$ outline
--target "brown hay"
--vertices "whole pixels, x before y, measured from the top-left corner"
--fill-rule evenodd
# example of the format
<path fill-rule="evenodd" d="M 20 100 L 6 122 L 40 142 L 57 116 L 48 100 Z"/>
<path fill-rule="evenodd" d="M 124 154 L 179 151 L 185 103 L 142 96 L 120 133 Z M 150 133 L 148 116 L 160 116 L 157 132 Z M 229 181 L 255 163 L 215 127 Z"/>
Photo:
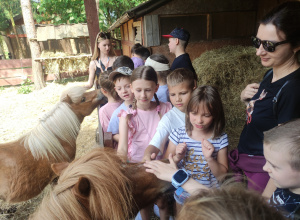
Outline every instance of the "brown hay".
<path fill-rule="evenodd" d="M 70 76 L 72 77 L 80 73 L 84 73 L 88 71 L 90 61 L 90 57 L 72 57 L 70 58 L 66 57 L 71 55 L 61 52 L 57 52 L 55 53 L 47 51 L 43 51 L 41 55 L 42 58 L 54 58 L 52 59 L 47 59 L 42 62 L 44 62 L 45 70 L 45 74 L 54 74 L 58 76 L 62 73 L 66 73 Z M 84 54 L 77 54 L 78 56 L 81 55 L 86 55 Z M 55 57 L 61 57 L 57 59 Z"/>
<path fill-rule="evenodd" d="M 192 62 L 198 76 L 198 85 L 213 85 L 218 88 L 221 96 L 224 108 L 226 120 L 225 132 L 229 135 L 229 150 L 236 148 L 239 140 L 239 137 L 246 119 L 245 108 L 245 104 L 240 101 L 240 94 L 247 84 L 255 82 L 258 83 L 262 80 L 263 76 L 267 69 L 261 65 L 260 60 L 255 54 L 255 48 L 251 47 L 235 46 L 227 46 L 222 48 L 209 51 L 204 53 Z"/>

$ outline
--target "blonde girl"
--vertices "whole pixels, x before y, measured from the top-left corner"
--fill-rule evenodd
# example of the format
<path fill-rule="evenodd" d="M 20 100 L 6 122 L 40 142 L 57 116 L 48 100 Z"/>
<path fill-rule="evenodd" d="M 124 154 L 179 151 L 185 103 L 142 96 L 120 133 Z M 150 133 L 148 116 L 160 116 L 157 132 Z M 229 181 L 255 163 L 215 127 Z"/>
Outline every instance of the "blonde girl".
<path fill-rule="evenodd" d="M 92 88 L 94 84 L 95 79 L 99 79 L 100 73 L 101 73 L 108 70 L 112 70 L 112 66 L 114 62 L 116 59 L 115 53 L 112 47 L 111 42 L 111 37 L 110 33 L 100 32 L 97 35 L 95 43 L 94 51 L 89 67 L 89 76 L 88 83 L 85 87 L 88 89 Z M 96 82 L 96 88 L 99 88 L 98 80 Z"/>
<path fill-rule="evenodd" d="M 171 104 L 160 102 L 155 94 L 159 86 L 156 72 L 151 66 L 141 66 L 134 70 L 131 77 L 131 89 L 134 94 L 135 99 L 134 99 L 132 107 L 128 111 L 122 110 L 119 114 L 120 119 L 119 130 L 119 134 L 118 153 L 123 156 L 127 156 L 127 159 L 131 162 L 138 162 L 142 161 L 145 151 L 156 131 L 156 128 L 162 116 L 172 108 Z M 150 219 L 150 206 L 141 210 L 140 213 L 143 220 Z M 164 206 L 164 211 L 160 210 L 161 219 L 167 219 L 167 211 Z M 151 101 L 154 95 L 155 101 Z"/>

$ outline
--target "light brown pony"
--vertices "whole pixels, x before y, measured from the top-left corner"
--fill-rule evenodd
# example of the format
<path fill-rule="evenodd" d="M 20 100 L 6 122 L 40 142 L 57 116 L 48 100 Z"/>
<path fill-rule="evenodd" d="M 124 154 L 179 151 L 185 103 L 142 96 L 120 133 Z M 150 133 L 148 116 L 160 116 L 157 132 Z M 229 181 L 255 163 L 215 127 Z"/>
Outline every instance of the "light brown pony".
<path fill-rule="evenodd" d="M 55 219 L 90 220 L 94 219 L 101 220 L 124 220 L 136 215 L 139 209 L 151 204 L 163 193 L 170 188 L 171 184 L 167 182 L 157 179 L 154 175 L 146 172 L 143 164 L 125 163 L 117 156 L 113 149 L 101 148 L 95 148 L 90 152 L 69 164 L 64 163 L 52 165 L 53 170 L 60 175 L 57 184 L 43 200 L 40 206 L 30 219 Z"/>
<path fill-rule="evenodd" d="M 17 140 L 9 143 L 0 144 L 0 199 L 10 203 L 25 201 L 38 195 L 51 180 L 55 177 L 55 173 L 51 170 L 51 164 L 64 161 L 71 161 L 75 158 L 76 148 L 76 141 L 80 128 L 80 126 L 85 116 L 89 115 L 97 106 L 105 101 L 103 94 L 98 90 L 87 92 L 85 88 L 78 86 L 69 89 L 62 94 L 59 102 L 55 105 L 53 109 L 44 115 L 40 120 L 37 126 L 29 132 Z"/>

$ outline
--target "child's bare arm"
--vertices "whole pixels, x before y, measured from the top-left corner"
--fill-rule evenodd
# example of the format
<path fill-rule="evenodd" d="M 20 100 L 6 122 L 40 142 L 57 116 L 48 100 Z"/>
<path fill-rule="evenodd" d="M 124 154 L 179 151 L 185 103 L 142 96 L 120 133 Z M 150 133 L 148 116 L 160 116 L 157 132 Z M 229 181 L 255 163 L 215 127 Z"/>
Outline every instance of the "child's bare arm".
<path fill-rule="evenodd" d="M 167 148 L 166 151 L 163 156 L 164 159 L 168 159 L 169 154 L 172 153 L 170 154 L 175 155 L 176 153 L 176 145 L 171 141 L 170 140 Z"/>
<path fill-rule="evenodd" d="M 144 153 L 144 156 L 142 161 L 144 162 L 146 161 L 150 161 L 155 159 L 157 155 L 160 151 L 158 148 L 152 145 L 149 145 L 146 149 Z"/>
<path fill-rule="evenodd" d="M 173 157 L 173 158 L 175 162 L 176 163 L 180 162 L 185 156 L 187 150 L 187 146 L 186 143 L 179 143 L 176 147 L 176 153 Z"/>
<path fill-rule="evenodd" d="M 119 130 L 119 139 L 117 153 L 122 156 L 127 156 L 128 150 L 128 119 L 124 117 L 120 117 Z"/>
<path fill-rule="evenodd" d="M 119 142 L 119 134 L 114 134 L 112 137 L 114 141 Z"/>
<path fill-rule="evenodd" d="M 202 150 L 205 158 L 207 162 L 209 167 L 211 170 L 213 174 L 217 179 L 222 180 L 225 174 L 227 173 L 228 169 L 227 149 L 227 147 L 225 147 L 218 151 L 217 155 L 217 159 L 214 159 L 212 156 L 213 151 L 214 153 L 214 147 L 210 142 L 206 140 L 202 140 Z"/>

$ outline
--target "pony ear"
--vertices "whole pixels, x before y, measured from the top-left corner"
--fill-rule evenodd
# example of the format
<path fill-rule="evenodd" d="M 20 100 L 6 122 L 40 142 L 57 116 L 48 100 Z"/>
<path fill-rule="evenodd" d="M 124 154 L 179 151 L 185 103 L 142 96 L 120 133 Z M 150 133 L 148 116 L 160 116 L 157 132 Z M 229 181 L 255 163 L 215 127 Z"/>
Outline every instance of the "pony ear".
<path fill-rule="evenodd" d="M 66 97 L 64 97 L 62 101 L 66 102 L 70 104 L 72 103 L 72 99 L 70 98 L 68 94 L 67 93 Z"/>
<path fill-rule="evenodd" d="M 76 197 L 83 198 L 85 198 L 89 196 L 91 190 L 90 183 L 89 179 L 85 177 L 80 177 L 78 181 L 75 185 L 73 189 L 75 191 L 73 191 Z"/>
<path fill-rule="evenodd" d="M 56 175 L 59 176 L 61 175 L 62 171 L 68 167 L 69 165 L 69 163 L 67 162 L 60 162 L 62 163 L 57 163 L 51 164 L 51 168 Z"/>

